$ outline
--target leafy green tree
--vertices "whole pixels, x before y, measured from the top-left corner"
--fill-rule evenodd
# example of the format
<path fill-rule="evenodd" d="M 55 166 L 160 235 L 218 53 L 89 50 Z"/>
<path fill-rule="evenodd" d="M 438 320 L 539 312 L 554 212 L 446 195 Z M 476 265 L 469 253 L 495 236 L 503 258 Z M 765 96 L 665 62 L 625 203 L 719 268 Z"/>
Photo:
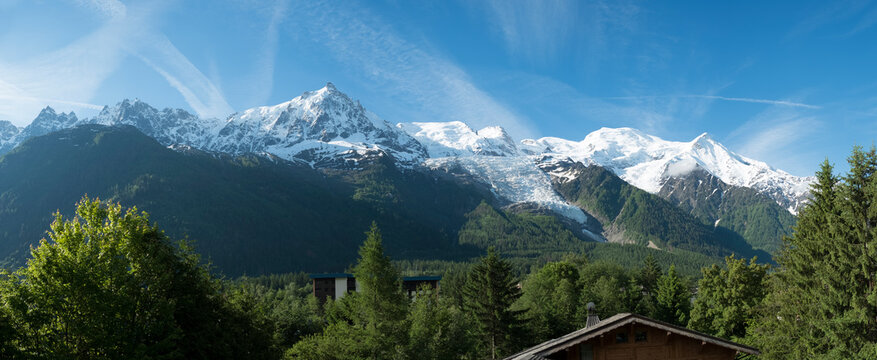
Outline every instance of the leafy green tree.
<path fill-rule="evenodd" d="M 717 265 L 702 270 L 703 276 L 698 285 L 698 292 L 694 302 L 688 327 L 700 331 L 724 338 L 739 340 L 746 336 L 746 331 L 749 321 L 755 318 L 757 308 L 763 300 L 767 291 L 767 273 L 769 266 L 756 263 L 756 259 L 752 258 L 747 265 L 746 259 L 735 259 L 733 255 L 725 258 L 726 263 L 724 268 Z"/>
<path fill-rule="evenodd" d="M 622 298 L 623 293 L 623 289 L 628 282 L 630 278 L 627 272 L 619 265 L 605 261 L 598 261 L 586 265 L 581 271 L 581 278 L 580 283 L 583 287 L 581 304 L 585 304 L 593 301 L 596 305 L 597 314 L 603 319 L 622 312 L 628 311 Z M 580 325 L 584 324 L 585 309 L 580 306 Z"/>
<path fill-rule="evenodd" d="M 545 265 L 537 272 L 529 276 L 523 285 L 523 294 L 518 303 L 523 308 L 528 309 L 528 326 L 531 334 L 536 338 L 536 342 L 557 337 L 575 330 L 579 326 L 581 294 L 582 288 L 579 284 L 579 272 L 575 266 L 566 262 L 553 262 Z"/>
<path fill-rule="evenodd" d="M 244 315 L 225 302 L 218 286 L 188 246 L 174 247 L 160 229 L 149 223 L 147 215 L 133 208 L 125 211 L 117 204 L 104 204 L 86 197 L 77 204 L 76 217 L 68 219 L 57 213 L 49 231 L 49 240 L 44 239 L 32 251 L 27 266 L 5 275 L 0 284 L 0 304 L 21 337 L 16 346 L 31 357 L 40 358 L 93 359 L 190 358 L 267 358 L 276 357 L 259 331 Z"/>
<path fill-rule="evenodd" d="M 670 265 L 668 273 L 659 278 L 656 293 L 656 319 L 674 324 L 683 326 L 687 323 L 691 306 L 691 292 L 686 281 L 678 276 L 674 265 Z"/>
<path fill-rule="evenodd" d="M 0 358 L 5 359 L 17 359 L 23 356 L 15 344 L 21 335 L 16 330 L 6 313 L 0 308 Z"/>
<path fill-rule="evenodd" d="M 877 156 L 873 147 L 868 153 L 856 146 L 849 158 L 850 170 L 842 179 L 834 175 L 832 166 L 826 160 L 822 165 L 811 188 L 811 200 L 801 211 L 792 236 L 786 239 L 782 253 L 778 257 L 779 269 L 775 275 L 758 324 L 749 330 L 753 343 L 762 348 L 766 359 L 821 358 L 869 359 L 877 357 L 877 262 L 877 190 Z"/>
<path fill-rule="evenodd" d="M 464 359 L 472 359 L 476 358 L 475 349 L 475 343 L 469 333 L 474 327 L 471 318 L 458 307 L 452 303 L 451 299 L 437 297 L 435 293 L 428 289 L 422 289 L 410 308 L 408 319 L 410 325 L 408 337 L 407 355 L 409 359 L 439 360 Z"/>
<path fill-rule="evenodd" d="M 485 351 L 486 358 L 497 359 L 502 355 L 511 353 L 521 347 L 519 340 L 520 331 L 522 324 L 520 317 L 526 310 L 512 310 L 512 305 L 522 294 L 517 282 L 512 273 L 511 265 L 507 261 L 500 259 L 494 248 L 489 247 L 487 256 L 482 258 L 479 263 L 475 264 L 470 272 L 468 280 L 464 289 L 464 294 L 466 310 L 472 314 L 477 325 L 478 340 Z"/>

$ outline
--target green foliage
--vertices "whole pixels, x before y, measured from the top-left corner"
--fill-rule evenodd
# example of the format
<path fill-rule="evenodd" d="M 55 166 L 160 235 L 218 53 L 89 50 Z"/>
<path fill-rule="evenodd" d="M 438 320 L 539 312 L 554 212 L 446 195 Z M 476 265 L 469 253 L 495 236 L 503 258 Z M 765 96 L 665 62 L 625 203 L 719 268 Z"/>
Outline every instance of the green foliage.
<path fill-rule="evenodd" d="M 582 290 L 578 268 L 573 264 L 566 262 L 553 262 L 545 265 L 537 272 L 530 275 L 523 284 L 523 294 L 518 303 L 520 308 L 527 309 L 528 325 L 531 334 L 541 339 L 549 339 L 558 337 L 577 329 L 580 323 L 581 314 L 579 313 L 582 296 Z"/>
<path fill-rule="evenodd" d="M 384 253 L 381 234 L 374 222 L 366 235 L 366 239 L 359 250 L 360 258 L 354 270 L 354 274 L 361 287 L 360 291 L 348 294 L 339 300 L 327 303 L 326 313 L 329 324 L 322 333 L 305 338 L 289 350 L 286 355 L 291 358 L 322 359 L 347 359 L 362 358 L 389 359 L 404 356 L 408 327 L 406 320 L 408 300 L 402 290 L 399 272 Z"/>
<path fill-rule="evenodd" d="M 643 262 L 643 266 L 639 274 L 639 281 L 645 293 L 654 297 L 657 287 L 659 278 L 660 278 L 663 272 L 659 265 L 652 254 L 649 254 Z"/>
<path fill-rule="evenodd" d="M 497 359 L 504 355 L 508 355 L 521 348 L 520 333 L 522 323 L 520 317 L 525 310 L 513 310 L 511 305 L 521 297 L 521 290 L 518 286 L 518 282 L 513 276 L 510 264 L 500 258 L 495 250 L 491 246 L 486 257 L 473 266 L 464 289 L 465 308 L 473 317 L 477 325 L 477 337 L 486 358 Z"/>
<path fill-rule="evenodd" d="M 750 331 L 751 340 L 763 349 L 766 359 L 787 359 L 808 357 L 858 359 L 873 358 L 877 344 L 877 278 L 877 201 L 877 177 L 873 176 L 877 168 L 877 156 L 873 147 L 868 153 L 856 147 L 849 158 L 850 172 L 841 178 L 835 176 L 831 165 L 825 161 L 816 175 L 817 181 L 811 188 L 812 200 L 801 211 L 792 236 L 786 239 L 785 246 L 777 261 L 780 266 L 773 279 L 760 320 Z"/>
<path fill-rule="evenodd" d="M 747 266 L 745 259 L 736 259 L 732 256 L 726 258 L 726 263 L 724 268 L 715 265 L 703 269 L 703 276 L 698 284 L 698 292 L 694 302 L 688 327 L 700 331 L 724 338 L 739 341 L 746 335 L 746 330 L 750 321 L 756 317 L 757 306 L 761 304 L 767 291 L 767 273 L 769 266 L 755 263 L 755 259 L 751 259 Z"/>
<path fill-rule="evenodd" d="M 674 265 L 671 265 L 667 274 L 663 275 L 659 280 L 655 298 L 655 318 L 659 320 L 678 325 L 684 326 L 688 321 L 691 304 L 691 291 L 686 280 L 678 276 Z"/>
<path fill-rule="evenodd" d="M 483 201 L 472 211 L 466 215 L 468 220 L 460 230 L 458 235 L 460 244 L 477 246 L 482 249 L 492 246 L 505 253 L 522 256 L 531 256 L 546 250 L 559 250 L 574 249 L 580 246 L 584 241 L 572 233 L 556 216 L 523 212 L 500 211 Z"/>
<path fill-rule="evenodd" d="M 399 272 L 384 253 L 381 234 L 374 222 L 368 232 L 366 240 L 359 251 L 360 259 L 354 270 L 354 274 L 362 289 L 351 297 L 356 300 L 356 312 L 353 317 L 354 323 L 365 330 L 365 339 L 369 358 L 391 358 L 396 351 L 395 347 L 404 342 L 405 325 L 404 323 L 408 299 L 402 291 L 402 280 Z"/>
<path fill-rule="evenodd" d="M 469 333 L 475 326 L 470 316 L 464 312 L 450 298 L 437 297 L 435 293 L 427 289 L 423 289 L 411 305 L 408 315 L 408 322 L 410 326 L 406 353 L 409 359 L 424 359 L 428 360 L 453 359 L 476 359 L 476 343 Z"/>
<path fill-rule="evenodd" d="M 150 224 L 146 215 L 133 209 L 123 212 L 120 205 L 102 205 L 99 201 L 85 198 L 77 204 L 76 217 L 68 219 L 57 213 L 49 231 L 50 240 L 43 239 L 32 251 L 27 266 L 6 274 L 0 283 L 0 305 L 20 337 L 13 342 L 17 348 L 34 358 L 129 358 L 271 358 L 275 356 L 269 343 L 247 314 L 224 300 L 218 286 L 188 247 L 175 248 L 158 228 Z"/>

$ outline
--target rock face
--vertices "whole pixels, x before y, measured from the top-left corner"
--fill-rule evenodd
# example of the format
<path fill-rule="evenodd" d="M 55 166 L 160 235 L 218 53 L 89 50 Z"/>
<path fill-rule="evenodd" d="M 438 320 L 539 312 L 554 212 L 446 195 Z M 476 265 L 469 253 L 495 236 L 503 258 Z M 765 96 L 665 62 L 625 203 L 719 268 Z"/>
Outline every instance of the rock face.
<path fill-rule="evenodd" d="M 481 182 L 509 204 L 525 203 L 551 210 L 588 228 L 589 218 L 579 208 L 563 200 L 552 187 L 552 181 L 565 181 L 577 176 L 565 163 L 571 162 L 604 167 L 634 186 L 658 195 L 667 183 L 694 174 L 707 173 L 723 184 L 751 189 L 767 197 L 794 214 L 806 199 L 812 178 L 797 177 L 758 161 L 735 154 L 705 134 L 689 142 L 667 141 L 631 128 L 603 128 L 588 134 L 581 142 L 555 138 L 528 139 L 517 143 L 500 127 L 493 126 L 475 131 L 462 122 L 401 123 L 394 126 L 370 112 L 329 83 L 321 89 L 307 92 L 285 103 L 249 109 L 222 119 L 202 119 L 182 109 L 158 109 L 138 100 L 125 100 L 111 107 L 107 106 L 95 118 L 79 119 L 72 113 L 57 113 L 47 106 L 28 127 L 20 129 L 7 122 L 0 122 L 0 155 L 31 137 L 84 124 L 131 125 L 166 146 L 237 155 L 251 153 L 308 164 L 312 167 L 355 167 L 360 160 L 389 156 L 403 169 L 423 168 L 448 172 L 462 171 Z M 681 204 L 688 200 L 674 199 Z"/>

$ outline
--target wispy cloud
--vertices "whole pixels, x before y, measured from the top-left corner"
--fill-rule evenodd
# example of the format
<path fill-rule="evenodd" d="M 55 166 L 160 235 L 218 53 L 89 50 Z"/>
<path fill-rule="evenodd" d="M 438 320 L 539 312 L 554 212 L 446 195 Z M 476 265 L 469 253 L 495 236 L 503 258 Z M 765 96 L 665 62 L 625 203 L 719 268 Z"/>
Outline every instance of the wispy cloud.
<path fill-rule="evenodd" d="M 593 130 L 603 126 L 612 127 L 624 126 L 637 128 L 650 133 L 660 134 L 664 132 L 667 125 L 673 121 L 675 115 L 695 110 L 693 106 L 689 108 L 668 99 L 641 99 L 635 102 L 621 104 L 597 97 L 590 96 L 579 91 L 570 85 L 552 78 L 526 73 L 513 73 L 502 76 L 493 87 L 507 90 L 501 94 L 507 96 L 514 102 L 530 109 L 535 113 L 531 116 L 547 122 L 558 124 L 572 133 L 556 134 L 551 135 L 572 139 L 582 138 Z"/>
<path fill-rule="evenodd" d="M 43 107 L 48 105 L 70 110 L 79 109 L 92 110 L 96 107 L 90 103 L 104 81 L 118 69 L 123 59 L 133 55 L 145 61 L 179 91 L 194 110 L 202 116 L 224 116 L 231 112 L 231 108 L 217 88 L 163 35 L 153 29 L 152 24 L 156 11 L 153 4 L 138 4 L 132 12 L 121 2 L 113 0 L 82 0 L 74 2 L 103 19 L 103 23 L 94 31 L 57 50 L 38 56 L 15 61 L 0 56 L 0 100 L 0 118 L 9 119 L 19 125 L 25 125 Z"/>
<path fill-rule="evenodd" d="M 685 98 L 704 99 L 728 101 L 764 104 L 812 109 L 817 109 L 821 108 L 820 106 L 785 100 L 762 99 L 752 98 L 730 97 L 711 95 L 657 95 L 655 96 L 633 96 L 611 97 L 605 97 L 605 99 L 626 100 L 654 99 L 657 98 Z"/>
<path fill-rule="evenodd" d="M 376 89 L 386 93 L 386 97 L 405 104 L 408 113 L 418 118 L 400 119 L 396 121 L 440 121 L 461 120 L 475 127 L 501 124 L 514 137 L 530 137 L 534 132 L 527 120 L 496 100 L 473 83 L 469 75 L 455 64 L 439 55 L 423 50 L 429 46 L 420 46 L 407 40 L 373 14 L 347 3 L 340 5 L 299 2 L 291 11 L 295 12 L 292 36 L 307 36 L 306 41 L 313 41 L 327 48 L 332 57 L 349 67 L 358 75 L 364 74 Z"/>
<path fill-rule="evenodd" d="M 835 1 L 820 3 L 825 5 L 820 8 L 809 11 L 809 15 L 793 27 L 786 37 L 793 38 L 805 35 L 826 27 L 836 26 L 834 36 L 846 37 L 854 35 L 877 24 L 877 6 L 874 5 L 871 0 L 846 0 L 842 1 Z M 855 25 L 850 28 L 851 23 Z"/>
<path fill-rule="evenodd" d="M 0 103 L 0 117 L 8 119 L 19 125 L 23 125 L 33 118 L 40 108 L 49 105 L 71 110 L 81 107 L 72 104 L 88 103 L 104 80 L 116 70 L 125 54 L 125 39 L 131 32 L 132 26 L 138 26 L 133 20 L 132 23 L 110 22 L 91 33 L 62 48 L 46 54 L 11 62 L 5 57 L 0 57 L 0 96 L 7 100 Z M 47 99 L 57 99 L 54 101 L 41 101 Z"/>
<path fill-rule="evenodd" d="M 818 116 L 806 109 L 799 109 L 780 106 L 771 106 L 731 132 L 728 137 L 729 142 L 737 151 L 746 156 L 764 161 L 783 169 L 799 175 L 807 175 L 816 163 L 806 144 L 822 131 L 825 124 Z"/>
<path fill-rule="evenodd" d="M 223 118 L 233 112 L 232 108 L 226 101 L 219 89 L 184 56 L 164 35 L 154 35 L 148 34 L 141 37 L 141 45 L 133 51 L 138 57 L 162 76 L 174 88 L 178 91 L 193 110 L 201 117 L 214 118 Z"/>
<path fill-rule="evenodd" d="M 636 5 L 627 1 L 616 1 L 588 0 L 584 1 L 564 0 L 529 0 L 517 1 L 492 0 L 476 5 L 492 24 L 497 34 L 501 36 L 511 54 L 524 57 L 532 61 L 542 62 L 556 58 L 562 50 L 586 49 L 588 58 L 593 59 L 598 58 L 609 44 L 620 45 L 625 41 L 617 41 L 617 35 L 625 35 L 634 29 L 639 9 Z"/>
<path fill-rule="evenodd" d="M 267 20 L 264 30 L 263 40 L 258 51 L 254 52 L 255 57 L 249 75 L 239 87 L 246 90 L 246 104 L 255 105 L 263 105 L 268 102 L 273 91 L 278 48 L 280 40 L 280 31 L 285 20 L 289 13 L 290 0 L 277 0 L 272 3 L 245 3 L 245 11 L 255 10 L 256 15 Z"/>

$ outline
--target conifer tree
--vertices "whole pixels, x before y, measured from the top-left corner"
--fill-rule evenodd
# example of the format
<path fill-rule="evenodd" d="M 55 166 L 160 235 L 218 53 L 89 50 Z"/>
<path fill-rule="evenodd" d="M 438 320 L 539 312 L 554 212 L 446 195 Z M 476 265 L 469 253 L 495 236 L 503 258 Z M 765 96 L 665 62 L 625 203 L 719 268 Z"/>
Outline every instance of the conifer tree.
<path fill-rule="evenodd" d="M 656 293 L 656 319 L 682 326 L 687 323 L 691 305 L 690 301 L 691 293 L 686 282 L 678 276 L 674 265 L 670 265 L 668 273 L 659 278 Z"/>
<path fill-rule="evenodd" d="M 811 201 L 801 211 L 792 236 L 785 240 L 784 248 L 777 260 L 780 266 L 773 280 L 759 322 L 750 332 L 751 341 L 761 348 L 766 359 L 818 358 L 877 359 L 877 290 L 875 284 L 877 269 L 877 200 L 877 178 L 873 175 L 877 169 L 877 155 L 873 148 L 866 153 L 856 146 L 849 158 L 850 172 L 841 179 L 834 175 L 832 167 L 826 160 L 822 165 L 811 188 Z"/>
<path fill-rule="evenodd" d="M 640 271 L 638 280 L 644 292 L 649 296 L 653 296 L 658 284 L 658 280 L 662 275 L 662 270 L 652 254 L 650 254 L 643 260 L 643 266 Z"/>
<path fill-rule="evenodd" d="M 489 247 L 487 256 L 481 259 L 479 263 L 473 266 L 463 292 L 465 301 L 466 310 L 472 314 L 478 326 L 479 340 L 489 359 L 495 359 L 519 349 L 521 344 L 517 341 L 519 336 L 522 323 L 519 317 L 526 310 L 512 310 L 511 306 L 522 294 L 517 281 L 513 275 L 510 263 L 500 258 L 493 247 Z"/>
<path fill-rule="evenodd" d="M 397 347 L 403 345 L 406 330 L 404 321 L 407 313 L 408 297 L 402 292 L 402 281 L 399 270 L 395 268 L 390 259 L 384 252 L 381 234 L 376 223 L 373 222 L 359 251 L 360 259 L 354 270 L 354 275 L 361 288 L 359 292 L 355 295 L 357 316 L 355 320 L 365 329 L 366 339 L 372 358 L 391 358 Z"/>

